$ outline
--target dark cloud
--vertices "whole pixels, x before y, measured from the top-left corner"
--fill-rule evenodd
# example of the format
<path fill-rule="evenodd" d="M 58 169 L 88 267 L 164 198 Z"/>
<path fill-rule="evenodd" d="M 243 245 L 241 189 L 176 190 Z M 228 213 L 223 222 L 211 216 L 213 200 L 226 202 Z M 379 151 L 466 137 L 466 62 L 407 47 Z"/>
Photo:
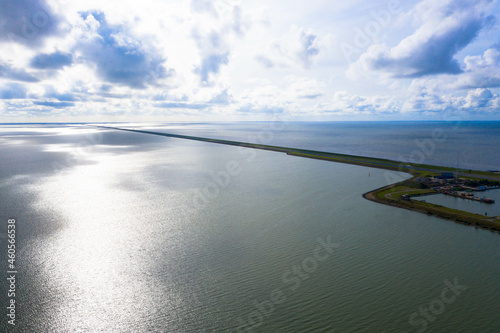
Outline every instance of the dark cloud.
<path fill-rule="evenodd" d="M 40 101 L 34 101 L 33 103 L 34 105 L 45 106 L 54 108 L 59 109 L 69 107 L 71 107 L 75 105 L 75 103 L 69 102 L 58 102 Z"/>
<path fill-rule="evenodd" d="M 458 74 L 464 72 L 454 57 L 457 53 L 472 42 L 483 28 L 491 24 L 495 17 L 485 15 L 485 9 L 481 8 L 481 4 L 469 1 L 453 1 L 439 5 L 441 7 L 432 6 L 430 1 L 424 2 L 416 10 L 419 16 L 423 17 L 424 23 L 416 32 L 403 40 L 395 47 L 391 49 L 385 46 L 379 45 L 370 47 L 366 53 L 360 57 L 359 61 L 362 65 L 363 70 L 376 70 L 391 73 L 393 77 L 406 78 L 415 78 L 429 75 L 442 74 Z M 425 20 L 429 16 L 434 19 Z M 428 8 L 423 4 L 430 4 Z"/>
<path fill-rule="evenodd" d="M 22 69 L 16 68 L 14 68 L 6 64 L 4 64 L 0 63 L 0 78 L 4 78 L 17 81 L 30 82 L 39 82 L 40 80 L 36 77 Z"/>
<path fill-rule="evenodd" d="M 41 45 L 46 37 L 58 34 L 61 18 L 55 15 L 45 0 L 0 0 L 0 41 L 12 41 L 35 47 Z"/>
<path fill-rule="evenodd" d="M 65 66 L 71 65 L 73 61 L 73 58 L 71 54 L 63 53 L 58 51 L 51 54 L 40 54 L 31 59 L 30 65 L 34 68 L 41 69 L 59 69 Z"/>
<path fill-rule="evenodd" d="M 27 89 L 22 85 L 17 83 L 10 83 L 3 86 L 5 87 L 0 88 L 0 99 L 22 99 L 26 98 L 27 93 Z"/>
<path fill-rule="evenodd" d="M 128 36 L 122 40 L 118 40 L 118 36 L 126 34 L 125 28 L 121 26 L 113 26 L 108 24 L 103 13 L 95 12 L 82 14 L 82 17 L 86 18 L 91 15 L 99 24 L 97 31 L 98 36 L 81 43 L 78 48 L 82 52 L 85 59 L 95 65 L 97 73 L 100 77 L 108 82 L 131 87 L 132 88 L 143 88 L 148 85 L 156 85 L 158 80 L 171 76 L 173 72 L 166 69 L 163 64 L 165 60 L 160 54 L 155 54 L 147 53 L 140 41 L 133 40 Z"/>
<path fill-rule="evenodd" d="M 458 52 L 466 46 L 477 36 L 483 25 L 481 20 L 471 20 L 468 24 L 456 27 L 445 34 L 432 36 L 423 44 L 416 48 L 412 54 L 406 57 L 397 59 L 389 56 L 383 56 L 372 60 L 371 65 L 374 70 L 386 69 L 394 72 L 396 77 L 419 77 L 427 75 L 444 73 L 451 74 L 457 74 L 462 72 L 460 66 L 454 56 Z"/>

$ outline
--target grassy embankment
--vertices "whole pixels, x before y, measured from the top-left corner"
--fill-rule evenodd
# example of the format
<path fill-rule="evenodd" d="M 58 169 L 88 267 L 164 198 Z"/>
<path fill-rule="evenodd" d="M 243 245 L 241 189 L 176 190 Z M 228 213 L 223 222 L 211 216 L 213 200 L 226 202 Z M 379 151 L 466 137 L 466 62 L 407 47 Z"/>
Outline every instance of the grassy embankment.
<path fill-rule="evenodd" d="M 411 179 L 384 187 L 365 194 L 364 197 L 369 200 L 393 206 L 420 212 L 428 215 L 432 215 L 457 222 L 462 224 L 475 226 L 481 228 L 497 232 L 500 232 L 500 221 L 499 217 L 494 218 L 455 209 L 422 201 L 414 200 L 407 201 L 401 199 L 401 195 L 407 195 L 414 196 L 437 193 L 435 190 L 422 188 L 421 184 L 414 181 L 415 178 L 423 175 L 417 175 Z"/>

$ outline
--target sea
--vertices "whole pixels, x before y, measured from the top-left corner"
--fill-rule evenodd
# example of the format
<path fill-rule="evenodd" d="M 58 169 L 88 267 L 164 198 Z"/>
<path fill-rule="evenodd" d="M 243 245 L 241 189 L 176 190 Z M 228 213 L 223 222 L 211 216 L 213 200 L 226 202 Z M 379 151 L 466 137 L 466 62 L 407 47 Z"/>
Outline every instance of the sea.
<path fill-rule="evenodd" d="M 101 128 L 89 124 L 1 124 L 0 131 L 0 332 L 303 332 L 395 332 L 500 332 L 500 234 L 365 200 L 361 194 L 411 176 L 405 173 L 289 156 L 282 153 Z M 109 126 L 392 159 L 397 161 L 447 166 L 462 170 L 500 170 L 500 122 L 272 122 L 192 123 L 104 123 Z"/>

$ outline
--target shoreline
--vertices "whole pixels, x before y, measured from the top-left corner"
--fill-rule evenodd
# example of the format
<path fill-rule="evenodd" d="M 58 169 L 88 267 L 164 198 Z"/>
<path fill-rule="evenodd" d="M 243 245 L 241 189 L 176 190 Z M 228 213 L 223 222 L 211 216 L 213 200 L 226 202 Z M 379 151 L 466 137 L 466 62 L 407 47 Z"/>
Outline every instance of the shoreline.
<path fill-rule="evenodd" d="M 381 200 L 378 194 L 396 187 L 399 183 L 388 185 L 365 193 L 361 196 L 367 200 L 394 207 L 400 208 L 425 214 L 429 216 L 434 216 L 463 225 L 471 226 L 500 234 L 500 219 L 494 217 L 486 218 L 481 215 L 454 209 L 439 205 L 413 200 L 409 201 L 397 200 Z M 439 194 L 430 192 L 425 194 L 419 194 L 414 196 L 424 195 Z"/>
<path fill-rule="evenodd" d="M 367 200 L 391 206 L 419 212 L 428 215 L 435 216 L 461 224 L 473 226 L 494 232 L 500 233 L 500 216 L 486 218 L 480 215 L 420 201 L 411 200 L 411 196 L 435 193 L 435 191 L 416 188 L 406 185 L 419 177 L 446 172 L 454 172 L 457 176 L 477 180 L 500 181 L 500 174 L 492 172 L 475 170 L 468 170 L 468 172 L 457 172 L 454 168 L 403 162 L 385 159 L 343 154 L 258 144 L 226 140 L 199 137 L 131 129 L 103 126 L 94 126 L 102 129 L 117 130 L 176 138 L 213 143 L 285 153 L 291 156 L 323 160 L 331 162 L 342 163 L 407 173 L 412 175 L 412 178 L 391 184 L 365 193 L 361 196 Z M 405 194 L 409 198 L 405 200 L 401 199 Z M 397 194 L 396 198 L 391 196 Z"/>

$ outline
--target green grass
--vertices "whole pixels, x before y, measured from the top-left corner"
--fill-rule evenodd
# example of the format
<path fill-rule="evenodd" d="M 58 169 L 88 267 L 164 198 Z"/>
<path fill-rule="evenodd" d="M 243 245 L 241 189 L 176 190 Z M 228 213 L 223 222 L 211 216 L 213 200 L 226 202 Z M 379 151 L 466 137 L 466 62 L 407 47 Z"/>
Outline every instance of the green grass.
<path fill-rule="evenodd" d="M 417 200 L 406 201 L 401 199 L 401 195 L 408 194 L 413 195 L 420 194 L 435 193 L 435 191 L 428 189 L 420 189 L 403 185 L 403 183 L 410 184 L 416 183 L 408 180 L 379 189 L 365 195 L 366 198 L 382 203 L 423 213 L 429 215 L 431 215 L 446 219 L 452 220 L 458 223 L 480 227 L 493 231 L 500 232 L 500 220 L 498 216 L 493 218 L 484 216 L 439 205 Z"/>

